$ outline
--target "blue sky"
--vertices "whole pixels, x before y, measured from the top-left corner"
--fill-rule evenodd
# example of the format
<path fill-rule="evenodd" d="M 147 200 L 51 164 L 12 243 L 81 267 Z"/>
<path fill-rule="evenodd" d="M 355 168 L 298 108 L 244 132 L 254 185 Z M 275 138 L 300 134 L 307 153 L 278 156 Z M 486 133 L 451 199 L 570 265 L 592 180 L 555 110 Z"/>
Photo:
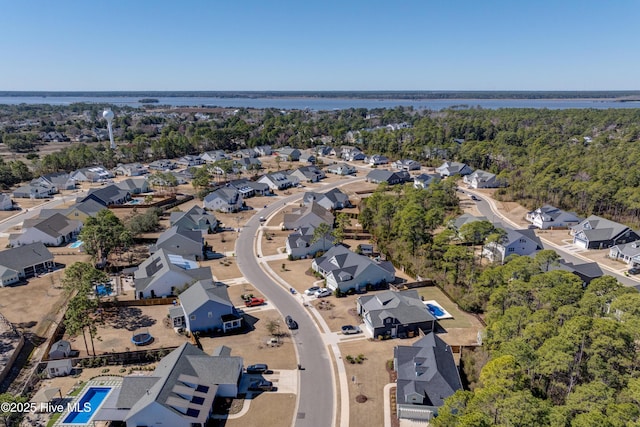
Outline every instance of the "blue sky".
<path fill-rule="evenodd" d="M 637 21 L 640 16 L 640 1 L 472 0 L 361 1 L 357 0 L 235 0 L 221 1 L 131 0 L 93 1 L 0 0 L 0 90 L 636 90 L 640 89 Z"/>

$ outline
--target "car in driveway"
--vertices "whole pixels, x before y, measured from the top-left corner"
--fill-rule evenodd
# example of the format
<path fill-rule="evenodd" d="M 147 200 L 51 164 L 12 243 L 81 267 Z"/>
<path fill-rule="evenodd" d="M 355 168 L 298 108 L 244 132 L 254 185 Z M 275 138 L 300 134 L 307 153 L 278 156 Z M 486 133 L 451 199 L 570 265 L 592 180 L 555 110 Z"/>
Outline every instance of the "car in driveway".
<path fill-rule="evenodd" d="M 267 380 L 262 379 L 255 381 L 251 382 L 248 388 L 249 391 L 270 391 L 274 390 L 274 387 L 272 382 Z"/>
<path fill-rule="evenodd" d="M 315 296 L 318 298 L 327 297 L 332 295 L 332 291 L 326 288 L 321 288 L 315 292 Z"/>
<path fill-rule="evenodd" d="M 247 307 L 251 307 L 263 305 L 265 302 L 265 300 L 260 298 L 259 298 L 252 297 L 245 300 L 245 306 Z"/>
<path fill-rule="evenodd" d="M 350 325 L 343 325 L 341 328 L 343 334 L 348 335 L 361 333 L 362 331 L 358 326 Z"/>
<path fill-rule="evenodd" d="M 320 288 L 319 286 L 313 286 L 304 291 L 305 295 L 310 296 L 314 295 Z"/>
<path fill-rule="evenodd" d="M 634 267 L 628 270 L 628 272 L 629 274 L 634 275 L 640 274 L 640 267 Z"/>
<path fill-rule="evenodd" d="M 285 323 L 286 321 L 287 327 L 291 330 L 298 329 L 298 325 L 296 321 L 289 315 L 288 314 L 285 318 Z"/>
<path fill-rule="evenodd" d="M 268 365 L 266 364 L 255 364 L 247 366 L 246 371 L 247 374 L 260 374 L 267 373 L 268 371 Z"/>

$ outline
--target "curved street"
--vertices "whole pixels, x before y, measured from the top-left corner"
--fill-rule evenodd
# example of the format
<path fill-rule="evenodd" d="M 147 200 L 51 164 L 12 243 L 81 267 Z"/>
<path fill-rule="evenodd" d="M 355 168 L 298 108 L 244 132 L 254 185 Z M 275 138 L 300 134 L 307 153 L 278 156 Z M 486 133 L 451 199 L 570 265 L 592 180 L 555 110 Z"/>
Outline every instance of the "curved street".
<path fill-rule="evenodd" d="M 255 252 L 256 239 L 261 225 L 257 215 L 267 217 L 294 201 L 302 197 L 302 192 L 282 199 L 277 199 L 264 209 L 259 210 L 247 222 L 240 233 L 236 242 L 237 265 L 245 278 L 262 293 L 268 300 L 283 316 L 290 315 L 298 322 L 299 328 L 292 336 L 296 349 L 298 361 L 304 369 L 299 371 L 300 376 L 297 404 L 293 425 L 303 427 L 328 427 L 336 425 L 337 407 L 337 397 L 335 391 L 337 384 L 333 374 L 332 361 L 318 326 L 298 299 L 282 286 L 278 285 L 261 267 Z M 312 191 L 324 191 L 347 184 L 359 181 L 364 178 L 353 178 L 315 188 Z M 344 418 L 348 408 L 343 408 L 340 412 Z"/>

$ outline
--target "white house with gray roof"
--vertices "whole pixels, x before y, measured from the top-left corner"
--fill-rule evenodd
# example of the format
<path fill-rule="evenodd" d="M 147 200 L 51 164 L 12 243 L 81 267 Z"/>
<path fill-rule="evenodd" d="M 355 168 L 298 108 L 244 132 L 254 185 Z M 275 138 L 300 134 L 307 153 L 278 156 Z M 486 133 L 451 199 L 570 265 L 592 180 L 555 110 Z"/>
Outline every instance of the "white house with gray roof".
<path fill-rule="evenodd" d="M 282 172 L 275 172 L 266 174 L 259 178 L 257 182 L 267 184 L 272 191 L 286 189 L 291 187 L 295 184 L 289 179 L 288 175 Z"/>
<path fill-rule="evenodd" d="M 134 272 L 134 283 L 137 299 L 161 297 L 166 296 L 175 295 L 177 289 L 185 288 L 199 280 L 213 279 L 210 267 L 199 267 L 198 262 L 187 259 L 179 255 L 173 254 L 161 248 L 144 261 Z"/>
<path fill-rule="evenodd" d="M 16 198 L 26 198 L 37 199 L 46 198 L 50 197 L 58 192 L 57 188 L 53 185 L 36 180 L 28 184 L 19 187 L 13 191 L 13 196 Z"/>
<path fill-rule="evenodd" d="M 152 254 L 161 249 L 174 254 L 180 255 L 186 258 L 198 260 L 203 258 L 203 248 L 204 240 L 201 230 L 193 230 L 180 226 L 174 225 L 162 233 L 158 238 L 156 244 L 150 246 L 149 251 Z"/>
<path fill-rule="evenodd" d="M 41 242 L 48 246 L 59 246 L 68 243 L 78 235 L 84 224 L 78 220 L 72 220 L 59 213 L 57 213 L 47 218 L 33 218 L 24 220 L 22 228 L 24 233 L 9 235 L 9 241 L 10 245 L 15 247 L 37 242 Z"/>
<path fill-rule="evenodd" d="M 487 256 L 490 261 L 503 263 L 508 256 L 513 255 L 528 256 L 543 248 L 542 244 L 539 238 L 535 235 L 534 230 L 528 229 L 515 230 L 507 229 L 506 236 L 501 242 L 490 242 L 485 245 L 483 249 L 483 255 Z"/>
<path fill-rule="evenodd" d="M 312 269 L 325 277 L 327 287 L 332 290 L 340 289 L 343 293 L 351 289 L 366 289 L 367 285 L 375 286 L 384 283 L 389 283 L 395 281 L 395 270 L 392 264 L 387 261 L 377 262 L 365 256 L 357 254 L 341 245 L 335 245 L 322 256 L 315 258 L 312 263 Z"/>
<path fill-rule="evenodd" d="M 328 210 L 337 210 L 350 207 L 352 206 L 347 195 L 337 188 L 335 188 L 324 193 L 309 192 L 305 192 L 303 196 L 303 203 L 307 205 L 314 202 Z"/>
<path fill-rule="evenodd" d="M 612 246 L 640 240 L 640 235 L 629 227 L 624 225 L 595 215 L 591 215 L 576 226 L 571 227 L 571 233 L 573 236 L 573 244 L 581 248 L 588 249 L 597 249 L 608 248 Z"/>
<path fill-rule="evenodd" d="M 316 227 L 312 225 L 305 227 L 300 227 L 288 236 L 286 242 L 286 253 L 295 259 L 314 255 L 321 250 L 326 251 L 334 245 L 334 239 L 330 233 L 314 242 L 314 232 Z"/>
<path fill-rule="evenodd" d="M 102 166 L 92 166 L 90 167 L 82 168 L 75 171 L 71 173 L 71 178 L 78 182 L 102 182 L 114 177 L 114 175 L 108 170 Z"/>
<path fill-rule="evenodd" d="M 220 188 L 207 195 L 203 201 L 204 208 L 221 212 L 236 212 L 242 209 L 243 203 L 243 198 L 239 191 L 233 187 L 229 186 Z"/>
<path fill-rule="evenodd" d="M 41 241 L 21 246 L 0 251 L 0 285 L 5 286 L 13 284 L 19 281 L 33 276 L 38 273 L 43 273 L 52 269 L 55 265 L 53 256 Z"/>
<path fill-rule="evenodd" d="M 127 427 L 152 426 L 191 427 L 205 425 L 211 416 L 213 401 L 216 397 L 229 398 L 237 397 L 244 360 L 238 356 L 231 356 L 229 348 L 216 349 L 213 355 L 209 355 L 189 343 L 184 343 L 159 361 L 151 375 L 135 375 L 125 377 L 120 388 L 114 388 L 111 393 L 115 393 L 114 398 L 105 401 L 95 416 L 96 420 L 117 421 L 124 422 Z"/>
<path fill-rule="evenodd" d="M 149 193 L 150 189 L 149 183 L 147 179 L 143 177 L 139 177 L 137 178 L 128 178 L 115 184 L 119 188 L 132 194 L 136 194 Z"/>
<path fill-rule="evenodd" d="M 420 163 L 412 159 L 403 159 L 395 161 L 391 164 L 394 169 L 401 170 L 409 171 L 414 170 L 420 170 L 421 166 Z"/>
<path fill-rule="evenodd" d="M 353 166 L 346 163 L 337 163 L 327 167 L 326 170 L 329 173 L 345 176 L 348 175 L 353 175 L 357 173 L 357 169 Z"/>
<path fill-rule="evenodd" d="M 292 213 L 285 213 L 283 219 L 283 229 L 288 230 L 293 230 L 301 227 L 312 226 L 316 227 L 321 223 L 325 223 L 332 227 L 335 219 L 333 214 L 315 202 L 311 202 L 310 204 L 301 208 L 292 210 Z"/>
<path fill-rule="evenodd" d="M 289 174 L 291 181 L 291 177 L 296 177 L 299 182 L 317 182 L 327 177 L 326 176 L 323 171 L 319 169 L 315 166 L 311 165 L 312 166 L 304 166 L 299 168 L 295 170 Z"/>
<path fill-rule="evenodd" d="M 357 300 L 357 313 L 362 316 L 365 326 L 374 338 L 382 336 L 391 338 L 400 337 L 417 336 L 420 330 L 427 333 L 435 329 L 435 318 L 427 309 L 416 290 L 397 292 L 387 290 L 370 295 L 361 296 Z"/>
<path fill-rule="evenodd" d="M 465 176 L 471 174 L 473 171 L 469 166 L 463 163 L 458 162 L 446 161 L 440 166 L 435 170 L 442 178 L 457 175 Z"/>
<path fill-rule="evenodd" d="M 452 350 L 449 345 L 431 331 L 411 346 L 395 346 L 394 351 L 394 369 L 397 373 L 396 404 L 398 419 L 431 420 L 438 412 L 438 408 L 444 404 L 444 400 L 463 388 L 458 368 L 455 363 Z"/>
<path fill-rule="evenodd" d="M 535 210 L 527 213 L 525 218 L 537 228 L 545 230 L 551 228 L 561 228 L 576 226 L 581 220 L 574 212 L 567 212 L 550 205 L 545 205 Z"/>
<path fill-rule="evenodd" d="M 120 164 L 114 169 L 115 175 L 129 176 L 129 177 L 145 175 L 149 172 L 147 168 L 140 163 L 132 163 L 128 164 Z"/>
<path fill-rule="evenodd" d="M 414 188 L 419 189 L 425 189 L 429 187 L 433 183 L 440 181 L 440 176 L 436 174 L 419 174 L 413 178 L 414 184 L 413 183 Z"/>
<path fill-rule="evenodd" d="M 170 308 L 169 313 L 174 327 L 183 327 L 190 332 L 219 330 L 225 333 L 242 327 L 242 317 L 231 302 L 227 290 L 227 285 L 209 280 L 203 280 L 195 283 L 179 295 L 180 305 Z"/>
<path fill-rule="evenodd" d="M 470 174 L 463 177 L 463 182 L 471 188 L 477 189 L 482 188 L 496 188 L 504 186 L 504 182 L 498 179 L 496 175 L 492 173 L 485 171 L 480 170 L 476 170 Z"/>
<path fill-rule="evenodd" d="M 626 263 L 631 267 L 633 267 L 640 263 L 640 240 L 638 240 L 633 242 L 622 244 L 615 245 L 610 248 L 609 257 L 615 260 L 619 260 Z"/>
<path fill-rule="evenodd" d="M 218 225 L 218 221 L 214 215 L 209 213 L 201 207 L 196 205 L 186 212 L 170 212 L 170 226 L 179 226 L 191 230 L 199 230 L 203 232 L 211 232 L 215 231 Z"/>
<path fill-rule="evenodd" d="M 284 161 L 299 161 L 301 153 L 301 151 L 297 149 L 286 146 L 288 147 L 283 147 L 279 149 L 276 149 L 276 153 L 279 158 Z"/>

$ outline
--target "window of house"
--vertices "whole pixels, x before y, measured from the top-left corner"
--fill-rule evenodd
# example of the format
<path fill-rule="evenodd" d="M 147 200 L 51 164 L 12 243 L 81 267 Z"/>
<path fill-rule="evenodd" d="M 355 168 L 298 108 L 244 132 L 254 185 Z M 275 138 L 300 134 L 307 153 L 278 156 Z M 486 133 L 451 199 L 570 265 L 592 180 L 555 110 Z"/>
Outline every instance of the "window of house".
<path fill-rule="evenodd" d="M 208 318 L 213 318 L 213 312 L 208 312 Z"/>
<path fill-rule="evenodd" d="M 190 315 L 190 320 L 195 320 L 196 319 L 196 315 Z"/>
<path fill-rule="evenodd" d="M 513 248 L 508 248 L 508 252 L 514 252 L 515 249 Z"/>

